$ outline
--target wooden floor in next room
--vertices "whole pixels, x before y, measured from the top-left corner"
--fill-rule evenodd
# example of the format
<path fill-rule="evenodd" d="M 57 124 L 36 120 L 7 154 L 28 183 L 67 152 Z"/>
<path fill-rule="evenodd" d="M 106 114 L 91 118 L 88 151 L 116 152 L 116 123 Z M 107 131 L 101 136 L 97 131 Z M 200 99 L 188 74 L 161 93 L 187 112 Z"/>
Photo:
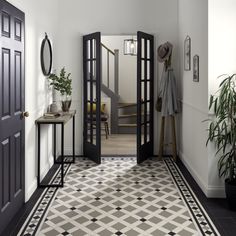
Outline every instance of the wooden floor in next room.
<path fill-rule="evenodd" d="M 136 134 L 112 134 L 108 136 L 108 139 L 104 138 L 106 137 L 102 135 L 101 140 L 101 151 L 102 155 L 111 155 L 109 154 L 116 155 L 136 155 L 137 151 L 136 142 Z"/>

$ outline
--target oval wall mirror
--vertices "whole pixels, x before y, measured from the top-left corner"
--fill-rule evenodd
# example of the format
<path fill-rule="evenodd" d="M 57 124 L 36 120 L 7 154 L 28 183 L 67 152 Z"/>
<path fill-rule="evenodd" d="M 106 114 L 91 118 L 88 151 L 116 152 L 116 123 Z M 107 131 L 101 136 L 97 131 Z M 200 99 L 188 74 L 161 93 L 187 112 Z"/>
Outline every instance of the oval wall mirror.
<path fill-rule="evenodd" d="M 47 35 L 45 32 L 45 37 L 42 42 L 41 47 L 41 55 L 40 53 L 41 61 L 41 66 L 43 74 L 46 76 L 50 75 L 52 66 L 52 49 L 50 40 L 49 40 Z"/>

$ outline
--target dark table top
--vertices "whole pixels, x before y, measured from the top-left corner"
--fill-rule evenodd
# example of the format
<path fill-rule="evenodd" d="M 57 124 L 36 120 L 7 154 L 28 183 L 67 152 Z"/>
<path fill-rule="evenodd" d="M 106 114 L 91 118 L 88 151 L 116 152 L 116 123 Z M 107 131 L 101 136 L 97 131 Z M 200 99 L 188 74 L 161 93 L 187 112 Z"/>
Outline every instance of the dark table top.
<path fill-rule="evenodd" d="M 62 113 L 64 112 L 58 112 L 62 115 L 61 116 L 55 117 L 47 117 L 43 116 L 35 120 L 35 123 L 38 124 L 57 124 L 55 123 L 65 124 L 76 114 L 76 110 L 69 110 L 71 111 L 64 113 L 66 112 Z"/>

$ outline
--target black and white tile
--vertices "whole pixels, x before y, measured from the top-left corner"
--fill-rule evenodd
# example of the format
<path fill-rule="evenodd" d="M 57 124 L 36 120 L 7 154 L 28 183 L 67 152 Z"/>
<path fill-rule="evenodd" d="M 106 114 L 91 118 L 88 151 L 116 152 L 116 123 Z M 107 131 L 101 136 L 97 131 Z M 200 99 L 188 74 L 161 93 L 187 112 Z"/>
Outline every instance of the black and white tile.
<path fill-rule="evenodd" d="M 87 159 L 83 158 L 79 158 L 70 168 L 67 174 L 64 188 L 49 188 L 45 192 L 27 221 L 18 235 L 23 235 L 27 236 L 36 235 L 45 236 L 68 235 L 81 236 L 85 235 L 90 236 L 109 236 L 114 235 L 139 236 L 154 236 L 175 235 L 181 236 L 204 235 L 220 235 L 217 231 L 209 218 L 182 176 L 175 164 L 171 159 L 165 159 L 165 161 L 158 161 L 155 159 L 145 161 L 143 164 L 137 165 L 136 158 L 130 157 L 114 157 L 112 158 L 104 157 L 102 163 L 98 165 Z"/>

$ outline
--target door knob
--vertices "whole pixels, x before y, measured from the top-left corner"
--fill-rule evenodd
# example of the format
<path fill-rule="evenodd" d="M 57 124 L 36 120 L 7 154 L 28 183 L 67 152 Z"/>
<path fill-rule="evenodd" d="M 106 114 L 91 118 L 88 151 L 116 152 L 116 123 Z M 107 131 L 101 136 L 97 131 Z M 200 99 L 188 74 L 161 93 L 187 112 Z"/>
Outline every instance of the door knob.
<path fill-rule="evenodd" d="M 22 112 L 21 116 L 22 120 L 24 117 L 29 117 L 29 112 L 25 111 L 27 112 Z"/>

